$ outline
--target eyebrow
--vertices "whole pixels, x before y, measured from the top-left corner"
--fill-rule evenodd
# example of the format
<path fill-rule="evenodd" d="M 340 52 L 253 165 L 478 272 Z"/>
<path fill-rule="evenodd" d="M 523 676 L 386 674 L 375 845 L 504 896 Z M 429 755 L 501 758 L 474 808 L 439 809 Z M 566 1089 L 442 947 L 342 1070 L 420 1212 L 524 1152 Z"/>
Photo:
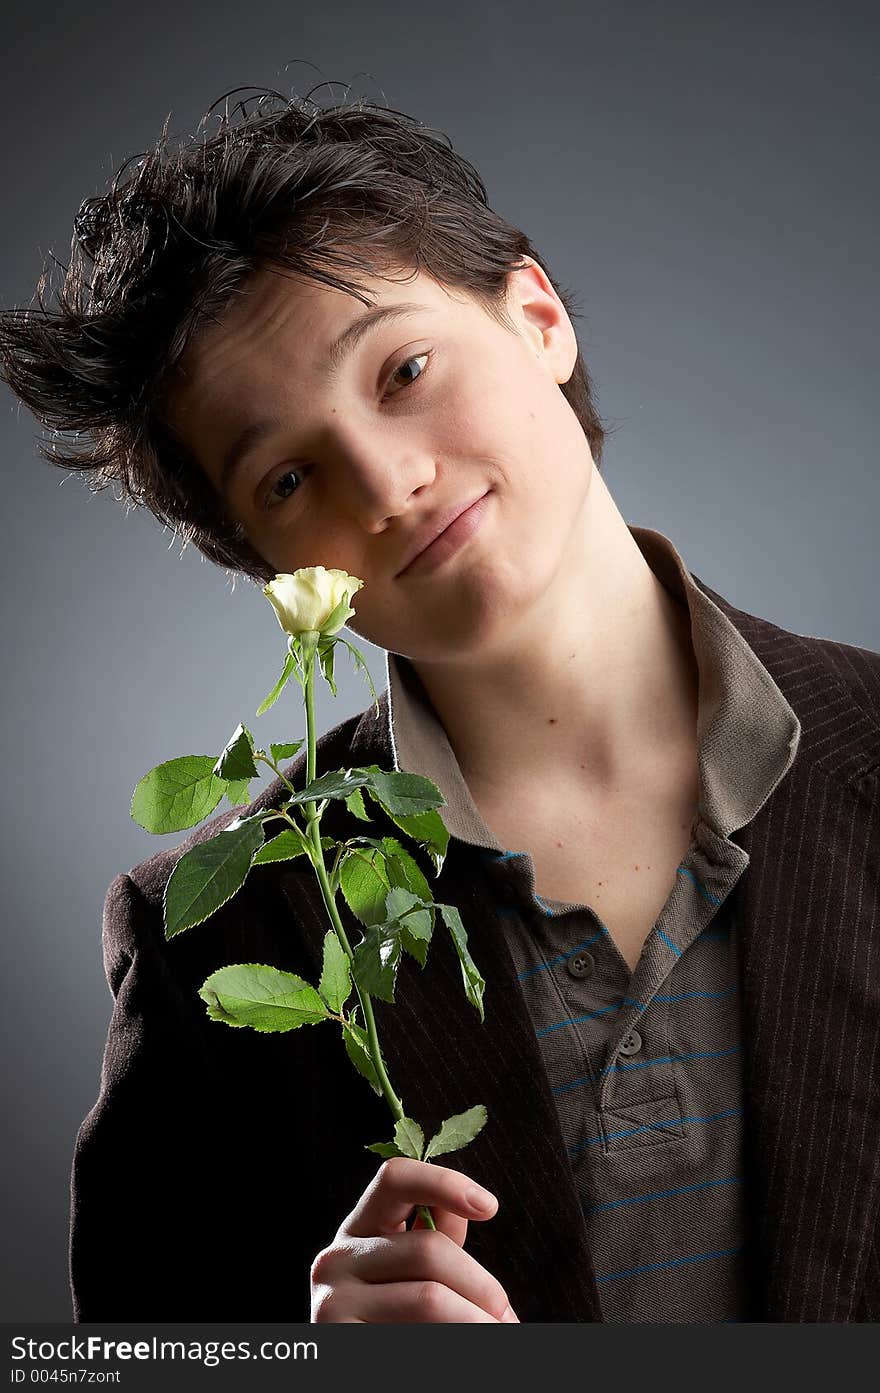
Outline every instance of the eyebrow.
<path fill-rule="evenodd" d="M 373 329 L 384 323 L 393 322 L 416 313 L 431 313 L 431 306 L 415 302 L 397 302 L 389 305 L 374 306 L 346 327 L 330 346 L 318 367 L 331 377 L 337 375 L 343 363 L 354 351 L 363 338 Z M 221 462 L 219 488 L 224 500 L 228 505 L 232 484 L 248 457 L 268 438 L 284 427 L 279 417 L 268 417 L 251 421 L 244 426 L 224 452 Z"/>

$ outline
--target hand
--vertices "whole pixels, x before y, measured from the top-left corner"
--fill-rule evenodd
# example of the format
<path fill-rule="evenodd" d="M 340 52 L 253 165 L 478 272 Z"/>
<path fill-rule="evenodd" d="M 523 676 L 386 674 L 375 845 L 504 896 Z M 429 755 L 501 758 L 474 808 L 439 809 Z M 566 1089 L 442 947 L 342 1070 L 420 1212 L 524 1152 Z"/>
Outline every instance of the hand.
<path fill-rule="evenodd" d="M 502 1285 L 463 1249 L 469 1220 L 480 1221 L 494 1217 L 498 1200 L 457 1170 L 397 1156 L 385 1161 L 337 1232 L 331 1244 L 317 1255 L 311 1267 L 311 1322 L 420 1323 L 518 1323 Z M 409 1232 L 405 1222 L 417 1205 L 429 1205 L 438 1231 L 427 1230 L 420 1216 Z"/>

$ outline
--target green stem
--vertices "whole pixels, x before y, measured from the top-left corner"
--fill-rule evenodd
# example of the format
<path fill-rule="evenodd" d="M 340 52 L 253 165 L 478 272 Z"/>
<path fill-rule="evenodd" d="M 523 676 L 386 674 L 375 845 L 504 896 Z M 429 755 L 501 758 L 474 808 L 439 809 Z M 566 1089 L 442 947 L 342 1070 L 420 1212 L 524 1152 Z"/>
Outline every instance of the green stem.
<path fill-rule="evenodd" d="M 307 801 L 304 805 L 306 809 L 306 834 L 314 848 L 313 867 L 317 876 L 328 915 L 350 962 L 353 957 L 353 952 L 340 917 L 327 875 L 320 835 L 320 818 L 314 801 Z M 355 981 L 355 988 L 362 1010 L 372 1060 L 381 1089 L 395 1120 L 399 1122 L 405 1115 L 403 1104 L 393 1089 L 382 1058 L 370 993 L 361 990 Z M 305 696 L 307 732 L 307 786 L 316 778 L 316 732 L 314 706 L 314 649 L 306 667 L 304 688 Z M 418 1206 L 418 1211 L 428 1228 L 435 1230 L 436 1226 L 429 1208 L 425 1206 Z"/>
<path fill-rule="evenodd" d="M 255 752 L 255 759 L 267 763 L 286 786 L 290 793 L 295 795 L 296 791 L 294 787 L 288 780 L 276 763 L 264 753 Z"/>

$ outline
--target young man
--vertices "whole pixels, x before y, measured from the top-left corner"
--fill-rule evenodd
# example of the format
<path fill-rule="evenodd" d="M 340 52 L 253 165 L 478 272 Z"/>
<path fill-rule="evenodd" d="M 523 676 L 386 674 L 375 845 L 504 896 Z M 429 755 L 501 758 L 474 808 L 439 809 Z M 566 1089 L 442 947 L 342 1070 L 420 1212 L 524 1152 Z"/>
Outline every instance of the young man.
<path fill-rule="evenodd" d="M 380 1015 L 383 1049 L 397 1087 L 426 1125 L 482 1101 L 490 1122 L 455 1167 L 375 1159 L 363 1146 L 388 1132 L 384 1109 L 324 1031 L 266 1037 L 208 1021 L 196 990 L 216 966 L 249 959 L 314 976 L 326 922 L 313 877 L 293 862 L 264 867 L 212 920 L 165 944 L 161 894 L 179 854 L 232 820 L 233 810 L 114 881 L 105 905 L 105 969 L 116 1000 L 97 1103 L 79 1130 L 72 1185 L 71 1275 L 76 1319 L 414 1321 L 867 1321 L 880 1317 L 877 926 L 880 903 L 880 654 L 790 632 L 736 609 L 692 575 L 667 537 L 624 523 L 599 472 L 603 435 L 565 299 L 527 240 L 488 209 L 480 179 L 461 157 L 401 116 L 362 106 L 318 114 L 295 100 L 271 118 L 229 126 L 197 152 L 153 152 L 127 182 L 83 206 L 61 313 L 3 316 L 6 380 L 45 422 L 92 432 L 92 455 L 49 456 L 124 488 L 216 561 L 261 581 L 308 564 L 341 567 L 364 580 L 350 628 L 388 651 L 388 688 L 379 705 L 333 728 L 318 744 L 318 770 L 373 763 L 427 774 L 443 791 L 451 844 L 434 895 L 459 906 L 487 986 L 485 1025 L 463 998 L 453 951 L 436 941 L 425 974 L 401 968 L 395 1007 Z M 406 1227 L 417 1204 L 432 1206 L 439 1232 Z M 252 806 L 271 807 L 277 781 Z"/>

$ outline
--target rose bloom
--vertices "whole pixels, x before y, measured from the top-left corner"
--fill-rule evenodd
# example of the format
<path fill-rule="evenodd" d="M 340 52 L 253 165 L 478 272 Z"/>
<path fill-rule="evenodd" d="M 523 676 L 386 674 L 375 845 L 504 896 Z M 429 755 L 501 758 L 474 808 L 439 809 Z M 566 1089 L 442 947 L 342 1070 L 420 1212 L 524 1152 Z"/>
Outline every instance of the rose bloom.
<path fill-rule="evenodd" d="M 264 587 L 263 592 L 272 604 L 282 629 L 292 636 L 315 631 L 330 634 L 340 629 L 355 612 L 350 606 L 351 597 L 365 582 L 343 570 L 317 566 L 300 569 L 293 573 L 280 573 Z"/>

